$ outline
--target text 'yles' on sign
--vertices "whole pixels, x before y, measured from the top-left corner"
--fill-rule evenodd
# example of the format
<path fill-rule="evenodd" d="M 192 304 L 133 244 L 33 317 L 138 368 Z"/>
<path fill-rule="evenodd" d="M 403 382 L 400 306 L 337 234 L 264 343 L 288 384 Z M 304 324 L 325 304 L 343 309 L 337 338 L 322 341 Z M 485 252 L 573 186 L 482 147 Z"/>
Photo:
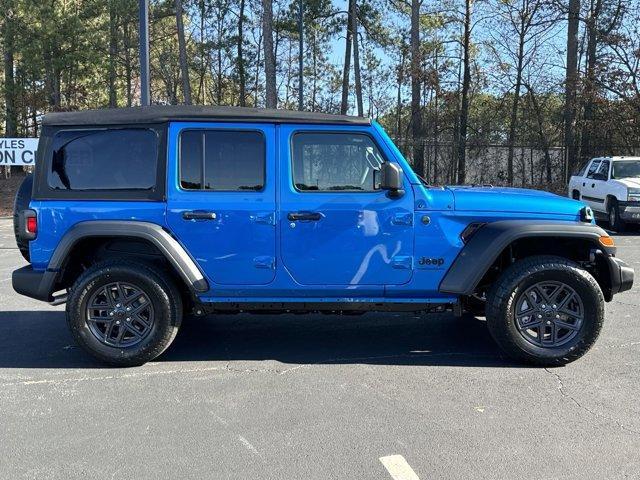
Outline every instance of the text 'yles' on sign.
<path fill-rule="evenodd" d="M 0 165 L 18 166 L 27 165 L 25 166 L 35 165 L 35 161 L 38 144 L 38 138 L 0 138 Z"/>

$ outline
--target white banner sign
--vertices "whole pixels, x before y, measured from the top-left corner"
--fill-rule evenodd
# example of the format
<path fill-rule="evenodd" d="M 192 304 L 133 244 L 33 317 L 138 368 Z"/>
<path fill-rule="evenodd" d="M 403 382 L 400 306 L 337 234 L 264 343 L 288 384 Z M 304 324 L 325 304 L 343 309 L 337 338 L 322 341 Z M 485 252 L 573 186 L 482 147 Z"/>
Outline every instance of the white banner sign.
<path fill-rule="evenodd" d="M 38 138 L 0 138 L 0 165 L 14 165 L 18 166 L 27 165 L 35 165 L 36 152 L 38 145 Z"/>

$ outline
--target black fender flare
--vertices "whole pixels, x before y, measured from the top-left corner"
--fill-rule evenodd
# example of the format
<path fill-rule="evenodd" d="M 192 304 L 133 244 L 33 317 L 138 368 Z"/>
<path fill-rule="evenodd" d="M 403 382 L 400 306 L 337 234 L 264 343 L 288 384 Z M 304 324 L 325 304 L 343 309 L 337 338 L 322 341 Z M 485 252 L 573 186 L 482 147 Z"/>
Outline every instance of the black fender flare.
<path fill-rule="evenodd" d="M 196 294 L 205 292 L 209 290 L 208 282 L 194 261 L 178 241 L 159 225 L 150 222 L 123 220 L 113 220 L 109 221 L 85 221 L 78 223 L 69 229 L 59 242 L 50 260 L 47 271 L 56 275 L 49 275 L 51 285 L 47 286 L 51 295 L 58 274 L 64 265 L 65 260 L 72 251 L 75 245 L 82 240 L 90 238 L 97 238 L 132 237 L 148 241 L 156 247 L 175 270 L 189 288 Z"/>
<path fill-rule="evenodd" d="M 473 235 L 462 249 L 440 283 L 439 290 L 442 293 L 460 295 L 472 295 L 482 278 L 501 253 L 514 241 L 525 238 L 540 238 L 547 237 L 577 239 L 585 239 L 609 255 L 615 255 L 616 251 L 615 247 L 604 247 L 599 242 L 599 237 L 609 235 L 601 228 L 592 224 L 573 222 L 549 221 L 513 220 L 506 220 L 489 223 L 481 228 Z"/>

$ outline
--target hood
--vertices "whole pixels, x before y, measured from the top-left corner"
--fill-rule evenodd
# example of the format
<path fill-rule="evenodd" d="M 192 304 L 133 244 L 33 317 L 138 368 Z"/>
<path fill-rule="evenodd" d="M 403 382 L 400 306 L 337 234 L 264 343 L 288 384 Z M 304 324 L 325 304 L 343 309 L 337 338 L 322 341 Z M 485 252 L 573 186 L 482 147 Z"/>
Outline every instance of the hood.
<path fill-rule="evenodd" d="M 634 188 L 640 188 L 640 178 L 616 178 L 615 181 L 627 187 Z"/>
<path fill-rule="evenodd" d="M 581 202 L 547 192 L 535 190 L 515 188 L 475 187 L 448 187 L 454 195 L 455 209 L 459 211 L 526 213 L 579 216 L 581 209 L 585 206 Z"/>

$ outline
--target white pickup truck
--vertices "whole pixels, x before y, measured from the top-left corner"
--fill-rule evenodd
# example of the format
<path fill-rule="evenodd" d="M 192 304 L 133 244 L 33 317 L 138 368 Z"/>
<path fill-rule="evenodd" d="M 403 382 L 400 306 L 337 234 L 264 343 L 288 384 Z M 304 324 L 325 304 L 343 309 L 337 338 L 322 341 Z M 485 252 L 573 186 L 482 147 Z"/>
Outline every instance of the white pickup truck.
<path fill-rule="evenodd" d="M 627 223 L 640 223 L 640 157 L 605 157 L 592 159 L 575 175 L 570 178 L 568 193 L 571 198 L 582 201 L 591 207 L 597 218 L 607 218 L 612 229 L 622 231 Z"/>

